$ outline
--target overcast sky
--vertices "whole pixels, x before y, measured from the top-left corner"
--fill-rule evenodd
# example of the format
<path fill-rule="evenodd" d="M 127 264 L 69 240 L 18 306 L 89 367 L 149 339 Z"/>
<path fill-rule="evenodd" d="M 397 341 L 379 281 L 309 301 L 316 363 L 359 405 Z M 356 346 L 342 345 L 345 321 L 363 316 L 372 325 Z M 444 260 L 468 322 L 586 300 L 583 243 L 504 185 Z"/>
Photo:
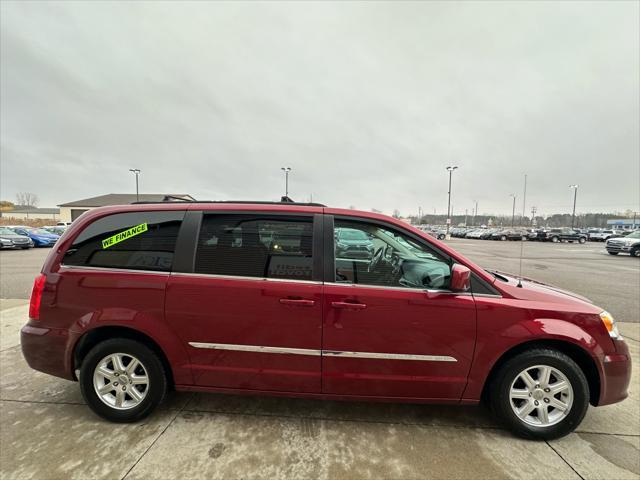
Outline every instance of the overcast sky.
<path fill-rule="evenodd" d="M 459 165 L 453 180 L 453 209 L 461 214 L 478 200 L 480 213 L 511 213 L 511 193 L 517 193 L 520 211 L 524 173 L 528 174 L 527 212 L 535 204 L 539 213 L 570 212 L 572 203 L 570 184 L 579 184 L 578 212 L 640 209 L 640 64 L 639 1 L 576 2 L 350 3 L 15 2 L 1 1 L 1 199 L 15 201 L 16 192 L 29 191 L 38 194 L 44 207 L 101 194 L 135 192 L 134 179 L 128 168 L 141 168 L 140 186 L 143 193 L 189 193 L 200 199 L 278 199 L 285 187 L 281 166 L 291 166 L 290 195 L 297 200 L 312 200 L 336 206 L 415 213 L 420 205 L 425 212 L 447 212 L 447 165 Z"/>

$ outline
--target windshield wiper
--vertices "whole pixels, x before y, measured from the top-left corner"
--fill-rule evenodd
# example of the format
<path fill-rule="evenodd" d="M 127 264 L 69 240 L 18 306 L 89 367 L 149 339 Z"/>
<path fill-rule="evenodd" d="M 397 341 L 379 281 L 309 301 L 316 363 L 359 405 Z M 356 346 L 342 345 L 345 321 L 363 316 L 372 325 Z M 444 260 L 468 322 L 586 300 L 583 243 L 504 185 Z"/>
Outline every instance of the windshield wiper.
<path fill-rule="evenodd" d="M 486 270 L 487 272 L 491 274 L 498 279 L 506 283 L 510 282 L 509 281 L 509 279 L 503 275 L 502 276 L 499 272 L 491 270 Z"/>

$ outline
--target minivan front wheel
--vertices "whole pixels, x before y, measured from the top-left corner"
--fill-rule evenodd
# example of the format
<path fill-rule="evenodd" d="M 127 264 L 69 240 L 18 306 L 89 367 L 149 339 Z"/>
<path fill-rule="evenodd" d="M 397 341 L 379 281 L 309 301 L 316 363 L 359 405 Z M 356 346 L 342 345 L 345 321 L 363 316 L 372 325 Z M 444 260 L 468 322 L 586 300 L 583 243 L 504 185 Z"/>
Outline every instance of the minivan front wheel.
<path fill-rule="evenodd" d="M 559 438 L 573 431 L 583 419 L 589 405 L 589 389 L 587 380 L 581 369 L 570 357 L 559 351 L 550 349 L 535 349 L 516 356 L 507 361 L 496 374 L 491 391 L 492 407 L 498 418 L 516 434 L 525 438 L 544 439 Z"/>
<path fill-rule="evenodd" d="M 116 422 L 132 422 L 142 419 L 151 413 L 163 399 L 167 388 L 166 376 L 162 363 L 156 354 L 144 344 L 126 338 L 116 338 L 99 343 L 87 354 L 82 363 L 79 382 L 84 399 L 94 412 L 105 419 Z"/>

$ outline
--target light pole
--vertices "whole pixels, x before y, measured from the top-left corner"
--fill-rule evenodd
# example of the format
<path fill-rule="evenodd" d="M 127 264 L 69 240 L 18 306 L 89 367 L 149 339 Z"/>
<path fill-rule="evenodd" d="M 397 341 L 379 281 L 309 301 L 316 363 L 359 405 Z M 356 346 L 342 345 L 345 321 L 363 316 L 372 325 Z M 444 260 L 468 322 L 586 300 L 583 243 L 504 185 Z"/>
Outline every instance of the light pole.
<path fill-rule="evenodd" d="M 129 169 L 129 171 L 135 174 L 136 186 L 136 202 L 140 201 L 139 200 L 139 185 L 138 178 L 141 171 L 140 169 Z"/>
<path fill-rule="evenodd" d="M 448 200 L 447 218 L 446 233 L 446 240 L 451 238 L 449 233 L 451 221 L 451 195 L 452 175 L 453 171 L 457 169 L 457 166 L 447 166 L 446 169 L 449 173 L 449 177 Z"/>
<path fill-rule="evenodd" d="M 474 201 L 475 204 L 475 208 L 473 218 L 473 226 L 476 226 L 476 220 L 478 209 L 478 201 Z"/>
<path fill-rule="evenodd" d="M 572 215 L 571 226 L 573 229 L 574 225 L 575 218 L 576 204 L 577 195 L 578 187 L 580 187 L 576 184 L 577 185 L 571 185 L 568 187 L 574 189 L 574 193 L 573 210 Z"/>
<path fill-rule="evenodd" d="M 285 172 L 285 196 L 288 197 L 288 180 L 289 172 L 292 170 L 291 167 L 281 167 L 281 170 Z"/>
<path fill-rule="evenodd" d="M 516 197 L 516 194 L 510 194 L 509 196 L 513 198 L 512 217 L 511 226 L 513 229 L 514 225 L 515 215 Z"/>

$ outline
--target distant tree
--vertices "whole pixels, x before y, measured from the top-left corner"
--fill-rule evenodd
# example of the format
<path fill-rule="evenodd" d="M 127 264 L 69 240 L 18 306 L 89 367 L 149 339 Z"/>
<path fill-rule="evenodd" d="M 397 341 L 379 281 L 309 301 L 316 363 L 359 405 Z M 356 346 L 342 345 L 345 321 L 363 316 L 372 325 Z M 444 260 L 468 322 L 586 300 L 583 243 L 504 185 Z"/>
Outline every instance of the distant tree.
<path fill-rule="evenodd" d="M 15 205 L 12 202 L 8 201 L 0 201 L 0 211 L 8 211 L 13 209 Z"/>
<path fill-rule="evenodd" d="M 400 211 L 398 209 L 394 209 L 393 212 L 392 216 L 397 219 L 401 217 Z"/>
<path fill-rule="evenodd" d="M 374 208 L 373 208 L 370 210 L 374 213 L 382 213 L 382 211 Z"/>
<path fill-rule="evenodd" d="M 39 203 L 39 199 L 37 195 L 29 192 L 20 192 L 16 194 L 16 204 L 28 207 L 36 207 Z"/>
<path fill-rule="evenodd" d="M 350 204 L 349 209 L 354 210 L 357 208 L 353 205 L 351 205 Z"/>

